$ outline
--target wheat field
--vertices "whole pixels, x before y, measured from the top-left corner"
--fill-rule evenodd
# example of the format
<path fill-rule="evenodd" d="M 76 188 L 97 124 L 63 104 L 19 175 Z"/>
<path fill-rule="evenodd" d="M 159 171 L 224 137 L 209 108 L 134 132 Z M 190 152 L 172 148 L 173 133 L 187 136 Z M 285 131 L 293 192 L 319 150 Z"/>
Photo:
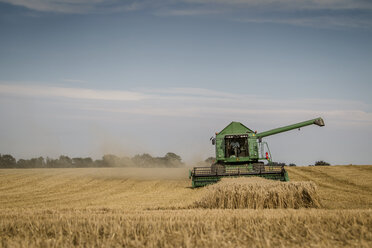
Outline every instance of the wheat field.
<path fill-rule="evenodd" d="M 96 168 L 86 169 L 10 169 L 0 170 L 0 247 L 182 247 L 299 247 L 372 247 L 372 166 L 333 166 L 329 167 L 306 167 L 288 168 L 290 178 L 293 183 L 314 185 L 320 205 L 308 208 L 286 209 L 228 209 L 188 208 L 208 195 L 208 188 L 191 189 L 187 169 Z"/>

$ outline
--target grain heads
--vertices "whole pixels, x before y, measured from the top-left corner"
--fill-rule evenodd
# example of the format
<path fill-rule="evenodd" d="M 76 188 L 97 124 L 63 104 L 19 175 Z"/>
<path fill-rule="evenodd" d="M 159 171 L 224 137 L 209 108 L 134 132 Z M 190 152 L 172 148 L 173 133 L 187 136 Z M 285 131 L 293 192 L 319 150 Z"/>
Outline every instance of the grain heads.
<path fill-rule="evenodd" d="M 282 182 L 255 177 L 253 178 L 224 178 L 219 182 L 215 184 L 207 186 L 204 193 L 201 198 L 193 203 L 192 207 L 201 208 L 216 208 L 229 209 L 250 208 L 254 209 L 273 208 L 316 208 L 320 207 L 320 201 L 316 189 L 316 185 L 312 182 Z"/>

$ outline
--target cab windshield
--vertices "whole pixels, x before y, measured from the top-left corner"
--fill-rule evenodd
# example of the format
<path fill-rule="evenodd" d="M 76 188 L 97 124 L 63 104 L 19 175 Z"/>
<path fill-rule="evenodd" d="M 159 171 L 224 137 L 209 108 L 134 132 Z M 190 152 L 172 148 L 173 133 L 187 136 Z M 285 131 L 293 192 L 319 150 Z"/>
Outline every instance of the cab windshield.
<path fill-rule="evenodd" d="M 226 135 L 225 138 L 225 153 L 227 158 L 238 157 L 247 157 L 249 156 L 248 149 L 248 135 Z"/>

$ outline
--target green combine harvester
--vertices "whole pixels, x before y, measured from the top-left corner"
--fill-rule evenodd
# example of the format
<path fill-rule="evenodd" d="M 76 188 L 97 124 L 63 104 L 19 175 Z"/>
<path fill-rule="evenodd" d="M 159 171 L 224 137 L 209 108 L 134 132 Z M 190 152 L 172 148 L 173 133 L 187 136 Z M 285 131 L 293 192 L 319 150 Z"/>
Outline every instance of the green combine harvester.
<path fill-rule="evenodd" d="M 216 153 L 216 161 L 209 167 L 195 167 L 189 171 L 189 178 L 192 179 L 192 188 L 199 187 L 214 183 L 218 181 L 223 177 L 245 177 L 258 176 L 270 179 L 284 181 L 289 181 L 288 173 L 283 166 L 279 166 L 269 165 L 272 161 L 270 151 L 267 143 L 261 140 L 265 137 L 314 124 L 320 126 L 324 126 L 324 122 L 322 118 L 318 118 L 282 127 L 259 133 L 253 131 L 239 122 L 232 122 L 214 137 L 211 138 L 212 144 L 215 145 Z M 262 160 L 266 160 L 268 163 L 266 166 Z"/>

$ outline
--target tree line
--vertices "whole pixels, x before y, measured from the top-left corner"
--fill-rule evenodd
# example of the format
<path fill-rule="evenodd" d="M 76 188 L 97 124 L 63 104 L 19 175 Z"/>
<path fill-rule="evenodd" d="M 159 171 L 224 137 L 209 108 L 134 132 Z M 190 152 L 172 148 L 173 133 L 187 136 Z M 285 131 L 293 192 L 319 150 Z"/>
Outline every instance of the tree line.
<path fill-rule="evenodd" d="M 109 154 L 104 155 L 101 159 L 94 160 L 89 157 L 84 158 L 80 157 L 71 158 L 67 156 L 63 155 L 56 159 L 47 157 L 47 158 L 42 157 L 27 159 L 21 159 L 17 160 L 13 156 L 8 154 L 0 155 L 0 168 L 79 168 L 102 167 L 141 167 L 145 168 L 156 167 L 183 167 L 184 165 L 180 156 L 169 151 L 164 157 L 153 157 L 148 154 L 136 155 L 133 157 L 120 157 L 115 155 Z"/>

